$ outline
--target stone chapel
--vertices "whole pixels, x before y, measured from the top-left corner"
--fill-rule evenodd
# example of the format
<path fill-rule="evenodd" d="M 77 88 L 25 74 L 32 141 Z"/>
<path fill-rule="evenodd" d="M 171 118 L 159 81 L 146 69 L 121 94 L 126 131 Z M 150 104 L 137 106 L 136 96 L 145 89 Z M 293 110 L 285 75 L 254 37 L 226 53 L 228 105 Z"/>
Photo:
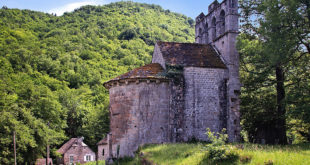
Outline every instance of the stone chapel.
<path fill-rule="evenodd" d="M 210 128 L 214 132 L 219 132 L 224 128 L 226 129 L 230 142 L 239 141 L 240 135 L 239 102 L 240 89 L 239 70 L 239 57 L 236 47 L 236 38 L 238 34 L 238 7 L 237 0 L 224 0 L 220 3 L 215 0 L 208 8 L 208 14 L 201 13 L 196 19 L 195 32 L 195 43 L 157 42 L 155 46 L 151 64 L 146 65 L 119 76 L 104 83 L 104 86 L 109 89 L 110 101 L 110 132 L 107 137 L 98 142 L 98 159 L 107 159 L 113 157 L 134 156 L 134 152 L 143 144 L 158 143 L 163 143 L 186 142 L 194 140 L 203 141 L 207 141 L 206 128 Z"/>

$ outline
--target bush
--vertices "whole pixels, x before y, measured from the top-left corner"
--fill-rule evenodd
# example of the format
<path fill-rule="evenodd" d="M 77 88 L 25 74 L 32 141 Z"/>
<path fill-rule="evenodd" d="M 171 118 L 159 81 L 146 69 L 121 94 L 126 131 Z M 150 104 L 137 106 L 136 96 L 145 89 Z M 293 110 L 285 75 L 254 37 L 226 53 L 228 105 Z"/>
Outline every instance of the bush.
<path fill-rule="evenodd" d="M 242 155 L 244 156 L 240 156 L 239 161 L 240 159 L 240 162 L 244 164 L 248 163 L 252 160 L 252 156 L 250 155 Z"/>
<path fill-rule="evenodd" d="M 227 142 L 228 136 L 226 133 L 225 135 L 226 129 L 223 129 L 221 133 L 216 133 L 212 132 L 208 127 L 206 133 L 211 143 L 206 146 L 207 152 L 208 150 L 207 158 L 212 161 L 214 162 L 225 161 L 233 161 L 237 160 L 239 156 L 237 152 L 235 147 L 225 145 L 226 140 Z"/>

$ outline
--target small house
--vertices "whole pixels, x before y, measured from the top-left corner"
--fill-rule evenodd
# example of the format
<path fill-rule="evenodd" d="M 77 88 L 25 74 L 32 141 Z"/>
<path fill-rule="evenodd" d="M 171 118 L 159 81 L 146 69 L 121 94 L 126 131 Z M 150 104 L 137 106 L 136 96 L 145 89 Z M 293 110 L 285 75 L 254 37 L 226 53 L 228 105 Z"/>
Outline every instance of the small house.
<path fill-rule="evenodd" d="M 67 142 L 59 149 L 56 151 L 62 156 L 57 159 L 57 164 L 59 164 L 68 165 L 66 164 L 74 165 L 78 163 L 82 164 L 85 163 L 96 160 L 95 154 L 83 141 L 84 138 L 82 137 L 80 138 L 72 138 Z"/>

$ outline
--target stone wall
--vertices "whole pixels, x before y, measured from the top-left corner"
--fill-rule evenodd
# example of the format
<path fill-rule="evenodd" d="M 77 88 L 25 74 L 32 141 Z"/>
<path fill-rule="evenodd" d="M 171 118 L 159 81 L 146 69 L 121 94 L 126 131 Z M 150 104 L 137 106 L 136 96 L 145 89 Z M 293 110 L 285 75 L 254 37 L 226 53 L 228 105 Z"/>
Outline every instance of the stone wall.
<path fill-rule="evenodd" d="M 183 71 L 183 67 L 169 66 L 167 66 L 167 70 L 166 71 L 167 75 L 166 76 L 170 78 L 170 87 L 171 91 L 170 106 L 170 116 L 169 114 L 170 119 L 170 123 L 169 123 L 171 131 L 171 137 L 170 142 L 182 142 L 183 140 L 182 133 L 183 129 L 182 125 L 184 124 L 184 120 L 185 98 L 185 89 L 184 91 L 185 84 Z"/>
<path fill-rule="evenodd" d="M 214 45 L 219 52 L 225 63 L 228 68 L 227 94 L 227 121 L 227 132 L 229 136 L 229 141 L 240 141 L 240 117 L 239 108 L 240 100 L 239 96 L 241 91 L 240 90 L 241 86 L 239 76 L 239 55 L 236 48 L 236 39 L 238 35 L 239 24 L 238 20 L 239 16 L 238 11 L 238 0 L 224 0 L 220 3 L 215 1 L 209 6 L 209 10 L 207 15 L 201 14 L 196 18 L 196 25 L 195 29 L 196 33 L 196 42 L 204 44 L 210 44 Z"/>
<path fill-rule="evenodd" d="M 140 145 L 154 143 L 160 143 L 169 142 L 171 131 L 169 125 L 170 121 L 169 114 L 170 90 L 168 82 L 148 82 L 144 81 L 142 82 L 136 81 L 138 82 L 133 82 L 126 85 L 125 84 L 111 87 L 109 91 L 110 95 L 110 111 L 111 115 L 110 128 L 112 136 L 112 147 L 113 157 L 134 156 L 133 152 L 137 150 Z"/>
<path fill-rule="evenodd" d="M 237 0 L 224 0 L 220 3 L 213 2 L 209 7 L 209 9 L 208 14 L 204 15 L 203 13 L 199 15 L 196 19 L 195 33 L 195 37 L 196 43 L 202 43 L 207 44 L 213 42 L 217 39 L 229 32 L 238 32 L 238 16 L 239 18 L 238 11 L 238 7 Z"/>
<path fill-rule="evenodd" d="M 223 106 L 223 100 L 225 100 L 225 93 L 227 92 L 223 86 L 225 86 L 227 75 L 227 70 L 225 69 L 204 68 L 192 67 L 184 67 L 185 91 L 185 108 L 184 113 L 183 136 L 183 141 L 189 141 L 193 139 L 207 141 L 207 137 L 205 134 L 206 128 L 210 128 L 212 132 L 213 131 L 217 132 L 221 130 L 223 126 L 223 122 L 227 122 L 220 119 L 226 119 L 221 116 L 227 112 L 227 106 Z"/>
<path fill-rule="evenodd" d="M 159 45 L 158 47 L 157 42 L 154 47 L 154 51 L 152 57 L 152 63 L 158 63 L 165 69 L 166 69 L 166 65 L 160 50 L 159 49 Z"/>
<path fill-rule="evenodd" d="M 229 139 L 231 142 L 240 140 L 240 115 L 239 110 L 240 98 L 239 98 L 241 87 L 239 76 L 239 56 L 235 46 L 236 44 L 236 38 L 238 34 L 236 33 L 230 33 L 220 38 L 214 42 L 216 48 L 218 48 L 218 49 L 225 61 L 229 71 L 229 76 L 227 85 L 228 93 L 228 101 L 227 99 L 228 105 L 228 127 L 227 131 L 229 136 Z"/>
<path fill-rule="evenodd" d="M 109 150 L 108 149 L 108 145 L 107 144 L 105 145 L 98 145 L 98 160 L 107 160 L 109 157 L 109 153 L 108 155 Z"/>

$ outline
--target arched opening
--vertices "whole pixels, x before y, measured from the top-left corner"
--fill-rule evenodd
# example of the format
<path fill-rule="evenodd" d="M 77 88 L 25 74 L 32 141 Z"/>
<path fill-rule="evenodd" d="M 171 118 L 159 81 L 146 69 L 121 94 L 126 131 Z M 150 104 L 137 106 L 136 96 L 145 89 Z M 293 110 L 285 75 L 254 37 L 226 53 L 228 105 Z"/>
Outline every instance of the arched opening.
<path fill-rule="evenodd" d="M 230 0 L 230 7 L 232 8 L 236 7 L 236 3 L 235 0 Z"/>
<path fill-rule="evenodd" d="M 203 36 L 202 32 L 202 28 L 199 28 L 198 33 L 198 43 L 201 43 L 202 39 L 202 34 Z"/>
<path fill-rule="evenodd" d="M 202 34 L 202 30 L 203 29 L 199 28 L 199 33 L 198 31 L 199 38 Z"/>
<path fill-rule="evenodd" d="M 220 22 L 220 30 L 219 28 L 220 32 L 219 30 L 220 34 L 223 34 L 225 31 L 225 13 L 223 9 L 220 14 L 220 18 L 219 16 Z"/>
<path fill-rule="evenodd" d="M 102 156 L 104 156 L 105 152 L 104 148 L 103 150 L 102 148 Z"/>
<path fill-rule="evenodd" d="M 212 22 L 212 39 L 214 40 L 216 37 L 216 19 L 217 18 L 213 17 Z"/>
<path fill-rule="evenodd" d="M 207 21 L 205 25 L 205 30 L 206 34 L 205 35 L 206 43 L 209 43 L 209 33 L 208 29 L 209 27 Z"/>

